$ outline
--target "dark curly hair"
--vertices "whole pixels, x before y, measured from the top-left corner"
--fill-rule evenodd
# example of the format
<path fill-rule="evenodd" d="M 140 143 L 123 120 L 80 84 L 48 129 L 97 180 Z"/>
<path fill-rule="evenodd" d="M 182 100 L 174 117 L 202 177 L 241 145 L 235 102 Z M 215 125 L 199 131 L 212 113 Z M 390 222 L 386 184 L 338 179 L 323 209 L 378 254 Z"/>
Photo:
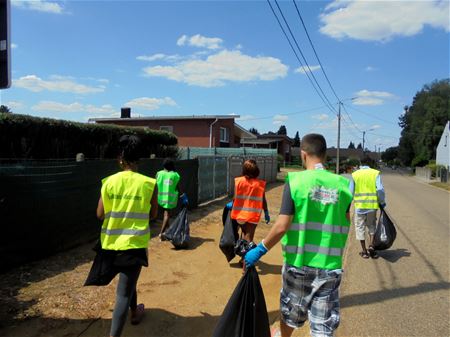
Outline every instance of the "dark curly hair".
<path fill-rule="evenodd" d="M 139 138 L 135 135 L 123 135 L 119 140 L 119 159 L 127 163 L 135 163 L 139 160 L 141 153 L 141 142 Z"/>

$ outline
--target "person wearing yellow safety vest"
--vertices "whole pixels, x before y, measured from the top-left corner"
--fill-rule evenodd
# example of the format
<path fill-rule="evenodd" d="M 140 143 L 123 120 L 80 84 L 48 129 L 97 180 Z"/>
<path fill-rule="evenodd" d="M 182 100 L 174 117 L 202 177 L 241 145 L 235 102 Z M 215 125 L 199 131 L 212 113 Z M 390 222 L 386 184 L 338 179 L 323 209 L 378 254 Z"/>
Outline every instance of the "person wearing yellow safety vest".
<path fill-rule="evenodd" d="M 311 336 L 319 337 L 332 336 L 340 321 L 339 308 L 339 289 L 342 272 L 342 259 L 350 225 L 349 211 L 352 200 L 348 179 L 325 170 L 323 164 L 326 157 L 326 142 L 323 136 L 318 134 L 309 134 L 304 136 L 301 142 L 301 156 L 305 171 L 288 173 L 283 193 L 280 214 L 267 236 L 253 249 L 247 252 L 244 257 L 247 268 L 251 267 L 281 239 L 284 261 L 282 272 L 282 288 L 280 296 L 280 306 L 281 316 L 280 331 L 274 332 L 276 336 L 280 332 L 282 337 L 290 337 L 294 329 L 302 326 L 309 317 Z"/>
<path fill-rule="evenodd" d="M 119 272 L 119 281 L 117 286 L 115 307 L 113 312 L 110 336 L 117 337 L 121 335 L 128 313 L 128 308 L 131 308 L 131 324 L 138 324 L 142 319 L 144 312 L 144 304 L 137 304 L 136 285 L 142 266 L 148 266 L 147 248 L 150 237 L 149 220 L 157 216 L 157 191 L 155 179 L 137 173 L 137 166 L 140 150 L 140 141 L 135 135 L 130 136 L 126 135 L 121 137 L 119 141 L 120 152 L 119 161 L 123 171 L 107 177 L 102 180 L 101 194 L 97 209 L 97 217 L 103 221 L 100 238 L 102 250 L 113 257 L 110 267 Z"/>
<path fill-rule="evenodd" d="M 188 203 L 188 199 L 186 193 L 182 193 L 179 186 L 180 176 L 175 170 L 175 165 L 172 159 L 166 158 L 163 163 L 163 170 L 157 172 L 156 178 L 158 189 L 158 204 L 163 210 L 163 222 L 159 236 L 160 240 L 164 240 L 164 233 L 168 226 L 172 210 L 177 207 L 179 194 L 183 205 L 186 206 Z"/>
<path fill-rule="evenodd" d="M 370 159 L 364 158 L 359 169 L 352 173 L 352 179 L 350 185 L 350 189 L 354 197 L 354 220 L 356 239 L 360 241 L 362 249 L 359 255 L 366 259 L 370 257 L 377 259 L 378 255 L 373 246 L 373 242 L 376 226 L 376 215 L 378 208 L 386 206 L 385 199 L 385 193 L 381 178 L 380 171 L 373 169 L 368 166 Z M 370 241 L 368 248 L 366 248 L 365 237 L 365 229 L 367 226 Z"/>
<path fill-rule="evenodd" d="M 253 241 L 255 230 L 261 216 L 261 212 L 264 210 L 266 224 L 270 222 L 270 218 L 267 203 L 265 196 L 265 189 L 266 183 L 264 180 L 258 179 L 259 173 L 259 169 L 255 160 L 246 160 L 243 165 L 242 170 L 242 176 L 235 178 L 234 194 L 233 201 L 227 204 L 227 208 L 231 210 L 231 219 L 236 220 L 242 230 L 243 238 L 249 242 Z"/>

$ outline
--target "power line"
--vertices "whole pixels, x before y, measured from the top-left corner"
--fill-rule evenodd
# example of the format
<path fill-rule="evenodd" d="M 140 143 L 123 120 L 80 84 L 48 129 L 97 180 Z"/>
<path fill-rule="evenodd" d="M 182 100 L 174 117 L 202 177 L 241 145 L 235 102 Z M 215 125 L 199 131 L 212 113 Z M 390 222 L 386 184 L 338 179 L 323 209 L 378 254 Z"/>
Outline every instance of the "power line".
<path fill-rule="evenodd" d="M 346 109 L 344 104 L 342 104 L 342 106 L 344 109 L 344 111 L 347 115 L 350 121 L 359 132 L 363 132 L 352 119 L 350 115 Z"/>
<path fill-rule="evenodd" d="M 283 33 L 299 63 L 304 69 L 304 66 L 297 53 L 283 26 L 270 1 L 271 0 L 266 0 Z M 314 76 L 312 72 L 305 72 L 309 81 L 320 98 L 323 102 L 332 112 L 336 113 L 335 109 L 331 104 L 328 99 L 323 92 L 324 91 L 320 88 L 324 96 L 324 98 L 317 88 L 310 76 L 310 74 Z M 277 2 L 276 3 L 278 7 L 287 27 L 289 30 L 293 39 L 299 48 L 298 44 L 290 29 L 290 28 Z M 302 54 L 301 50 L 299 49 L 300 53 Z M 318 85 L 317 79 L 316 82 Z"/>
<path fill-rule="evenodd" d="M 296 0 L 293 0 L 294 5 L 303 27 L 313 50 L 317 60 L 326 79 L 333 93 L 339 102 L 341 101 L 337 94 L 336 93 L 328 77 L 317 53 L 313 43 L 311 39 L 303 19 L 301 15 L 298 7 L 295 1 Z"/>
<path fill-rule="evenodd" d="M 384 122 L 389 124 L 390 126 L 394 122 L 386 120 L 377 116 L 374 116 L 368 113 L 354 107 L 350 105 L 347 105 L 349 108 L 355 111 L 363 114 L 370 117 Z"/>

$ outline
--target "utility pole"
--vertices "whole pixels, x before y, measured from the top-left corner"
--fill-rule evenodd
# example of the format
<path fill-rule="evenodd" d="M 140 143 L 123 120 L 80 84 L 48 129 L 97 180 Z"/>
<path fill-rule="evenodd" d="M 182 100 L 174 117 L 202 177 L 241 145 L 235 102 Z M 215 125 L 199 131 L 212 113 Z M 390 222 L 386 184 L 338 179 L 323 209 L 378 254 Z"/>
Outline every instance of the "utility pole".
<path fill-rule="evenodd" d="M 339 174 L 339 170 L 340 152 L 340 138 L 341 120 L 341 106 L 342 102 L 339 101 L 338 104 L 339 104 L 338 109 L 338 129 L 337 142 L 337 146 L 336 165 L 336 174 Z"/>

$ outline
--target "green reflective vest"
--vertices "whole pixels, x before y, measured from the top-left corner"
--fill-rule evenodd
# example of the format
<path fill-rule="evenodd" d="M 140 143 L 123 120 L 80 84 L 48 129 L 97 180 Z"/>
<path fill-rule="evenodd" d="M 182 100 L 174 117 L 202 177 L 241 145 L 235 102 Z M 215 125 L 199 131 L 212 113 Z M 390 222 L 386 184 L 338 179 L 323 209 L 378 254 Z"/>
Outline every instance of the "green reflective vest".
<path fill-rule="evenodd" d="M 149 221 L 149 217 L 151 206 L 151 199 L 156 183 L 155 179 L 130 171 L 123 171 L 110 176 L 102 180 L 101 195 L 104 207 L 105 215 L 101 231 L 101 243 L 103 249 L 112 250 L 125 250 L 139 248 L 147 248 L 150 237 Z"/>
<path fill-rule="evenodd" d="M 354 172 L 352 175 L 354 182 L 355 187 L 354 196 L 354 205 L 356 209 L 379 209 L 379 205 L 378 200 L 376 186 L 376 179 L 380 172 L 374 169 L 369 168 L 367 169 L 360 169 Z"/>
<path fill-rule="evenodd" d="M 281 240 L 283 251 L 284 263 L 297 267 L 308 266 L 323 269 L 335 269 L 342 268 L 342 257 L 348 234 L 350 223 L 346 216 L 347 212 L 352 200 L 352 195 L 349 189 L 349 181 L 343 177 L 324 170 L 307 170 L 302 172 L 288 173 L 287 180 L 289 184 L 292 198 L 295 206 L 295 212 L 291 226 Z"/>
<path fill-rule="evenodd" d="M 177 207 L 178 197 L 178 193 L 177 186 L 180 179 L 180 175 L 176 172 L 172 171 L 160 170 L 162 171 L 157 172 L 156 178 L 158 189 L 158 204 L 162 207 L 167 209 L 171 209 Z"/>

